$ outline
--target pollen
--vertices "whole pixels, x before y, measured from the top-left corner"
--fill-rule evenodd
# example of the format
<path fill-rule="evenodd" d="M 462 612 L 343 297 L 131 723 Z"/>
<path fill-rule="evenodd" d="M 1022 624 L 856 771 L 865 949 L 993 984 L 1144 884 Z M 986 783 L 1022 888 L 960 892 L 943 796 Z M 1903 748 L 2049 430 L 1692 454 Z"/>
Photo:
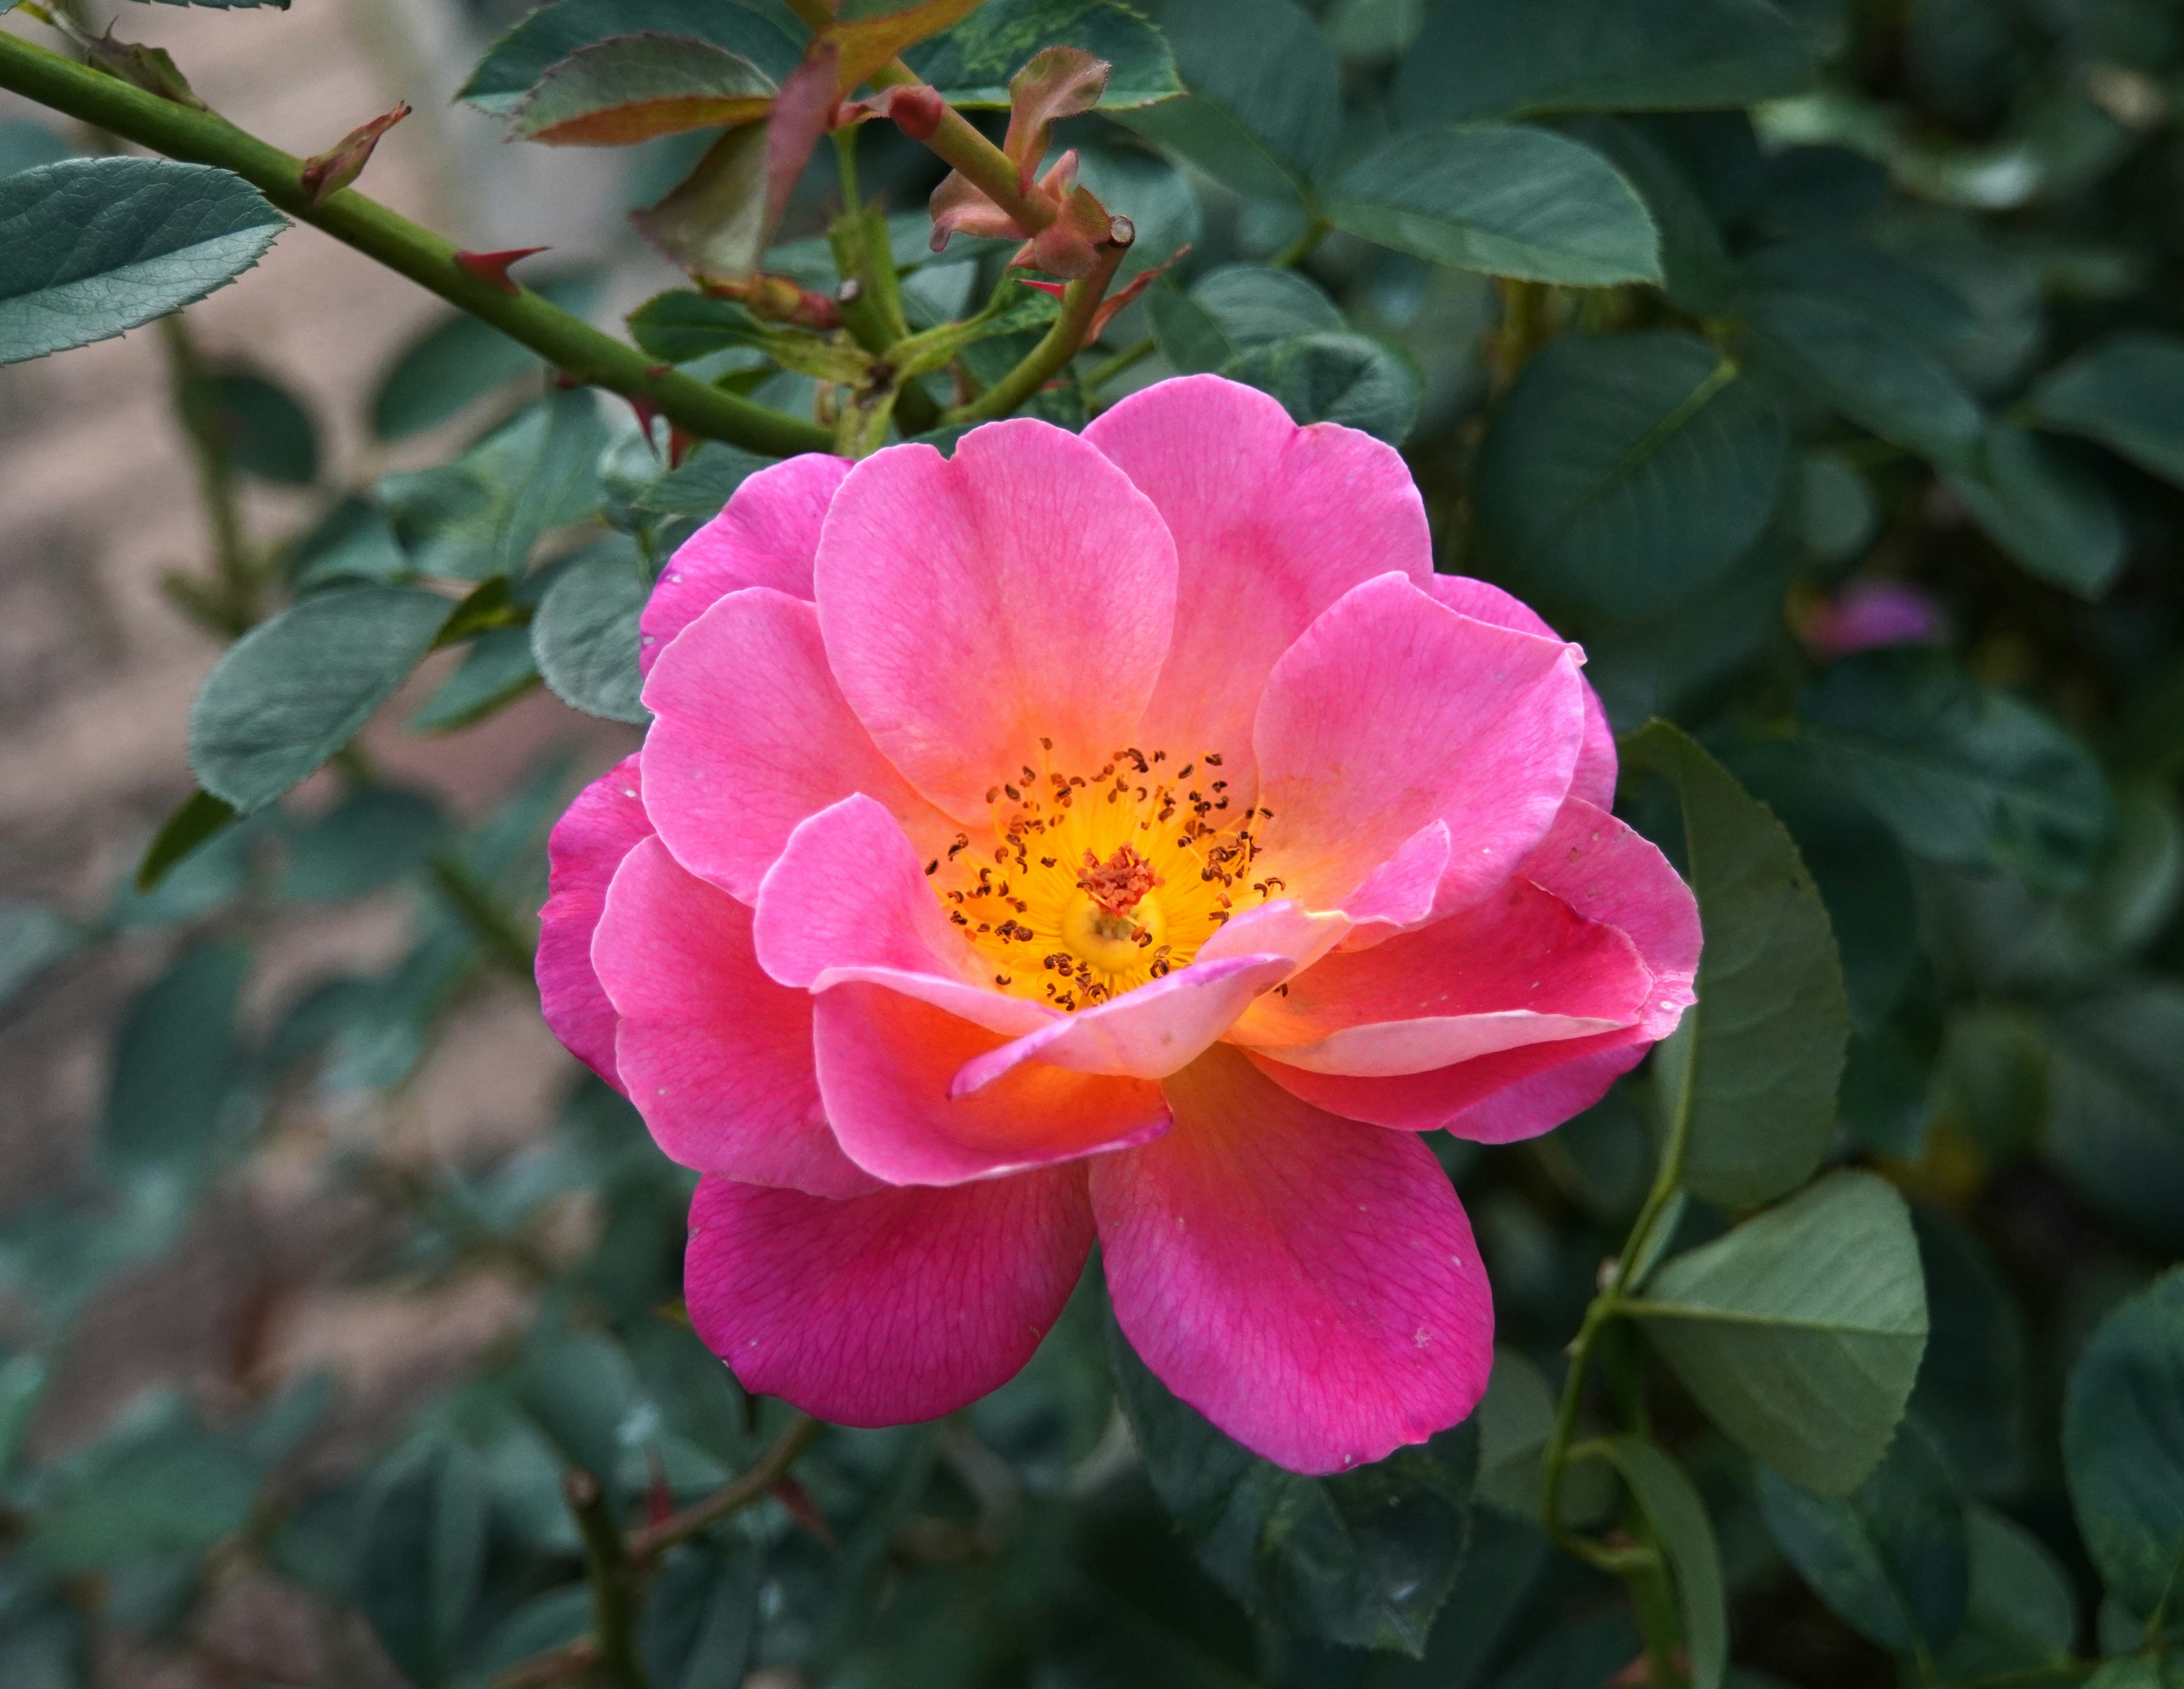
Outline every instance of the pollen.
<path fill-rule="evenodd" d="M 1253 828 L 1269 817 L 1222 781 L 1217 785 L 1197 771 L 1223 766 L 1218 750 L 1178 757 L 1163 749 L 1117 748 L 1099 767 L 1072 772 L 1051 767 L 1051 744 L 1041 740 L 1039 766 L 1012 768 L 988 791 L 990 828 L 961 833 L 925 876 L 956 928 L 985 960 L 996 989 L 1072 1011 L 1103 1002 L 1184 966 L 1226 920 L 1281 893 L 1281 880 L 1251 871 L 1261 846 Z"/>

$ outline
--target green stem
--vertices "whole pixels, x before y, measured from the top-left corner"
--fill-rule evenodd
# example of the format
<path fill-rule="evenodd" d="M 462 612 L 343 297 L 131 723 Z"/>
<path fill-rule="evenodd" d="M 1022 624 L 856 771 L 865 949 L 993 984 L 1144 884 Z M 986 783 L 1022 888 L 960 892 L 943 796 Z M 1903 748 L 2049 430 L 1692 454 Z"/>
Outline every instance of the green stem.
<path fill-rule="evenodd" d="M 799 1413 L 751 1468 L 710 1495 L 660 1521 L 630 1531 L 624 1548 L 629 1563 L 641 1570 L 650 1567 L 670 1548 L 762 1498 L 783 1478 L 817 1435 L 821 1424 L 810 1417 Z"/>
<path fill-rule="evenodd" d="M 1095 392 L 1156 351 L 1156 342 L 1152 337 L 1146 337 L 1100 364 L 1084 376 L 1084 384 L 1088 391 Z"/>
<path fill-rule="evenodd" d="M 579 1469 L 568 1472 L 564 1480 L 565 1495 L 582 1539 L 593 1597 L 594 1676 L 615 1689 L 649 1689 L 638 1646 L 634 1581 L 621 1532 L 614 1522 L 599 1480 L 589 1472 Z"/>
<path fill-rule="evenodd" d="M 157 326 L 168 362 L 174 407 L 190 449 L 211 541 L 215 577 L 214 600 L 229 637 L 238 637 L 258 620 L 258 584 L 237 499 L 235 475 L 202 360 L 181 311 L 160 318 Z"/>
<path fill-rule="evenodd" d="M 450 854 L 443 853 L 432 860 L 428 869 L 434 883 L 483 942 L 494 960 L 510 973 L 535 988 L 536 948 L 519 928 L 489 889 L 466 865 Z"/>
<path fill-rule="evenodd" d="M 1503 317 L 1496 339 L 1494 384 L 1497 392 L 1507 387 L 1546 337 L 1546 287 L 1540 282 L 1506 277 L 1499 281 Z"/>
<path fill-rule="evenodd" d="M 659 364 L 528 290 L 505 294 L 463 270 L 451 243 L 350 188 L 314 204 L 301 182 L 302 161 L 243 131 L 215 114 L 175 104 L 5 31 L 0 31 L 0 86 L 170 158 L 224 167 L 252 183 L 275 205 L 412 280 L 536 352 L 573 380 L 649 403 L 685 432 L 777 456 L 830 448 L 827 432 Z"/>
<path fill-rule="evenodd" d="M 1022 188 L 1017 164 L 952 106 L 947 106 L 934 132 L 922 142 L 996 203 L 1027 234 L 1035 233 L 1053 223 L 1060 209 L 1044 195 Z M 897 59 L 885 65 L 870 79 L 877 86 L 917 86 L 924 81 Z"/>
<path fill-rule="evenodd" d="M 1083 347 L 1093 318 L 1128 247 L 1129 241 L 1112 238 L 1099 247 L 1096 267 L 1089 276 L 1067 284 L 1059 315 L 1045 337 L 1019 364 L 972 401 L 942 413 L 943 424 L 974 423 L 1010 415 L 1058 373 Z"/>
<path fill-rule="evenodd" d="M 1284 269 L 1295 267 L 1310 255 L 1330 231 L 1332 226 L 1323 219 L 1314 216 L 1302 232 L 1268 261 L 1271 268 Z"/>

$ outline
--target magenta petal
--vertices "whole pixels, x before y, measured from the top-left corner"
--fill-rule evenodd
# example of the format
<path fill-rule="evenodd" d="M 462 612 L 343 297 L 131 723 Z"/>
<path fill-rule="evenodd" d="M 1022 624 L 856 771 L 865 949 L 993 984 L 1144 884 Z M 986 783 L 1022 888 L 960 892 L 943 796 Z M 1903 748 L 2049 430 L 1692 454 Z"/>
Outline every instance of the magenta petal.
<path fill-rule="evenodd" d="M 591 947 L 614 874 L 630 850 L 653 833 L 640 796 L 638 758 L 632 755 L 587 787 L 555 824 L 549 838 L 549 895 L 542 910 L 535 968 L 543 1017 L 566 1047 L 617 1090 L 624 1090 L 615 1056 L 616 1012 L 592 965 Z"/>
<path fill-rule="evenodd" d="M 769 588 L 750 588 L 722 598 L 682 632 L 649 677 L 643 699 L 656 715 L 643 752 L 648 808 L 661 837 L 684 867 L 745 902 L 755 901 L 761 878 L 801 820 L 855 792 L 876 798 L 933 850 L 943 849 L 955 829 L 897 775 L 846 705 L 828 667 L 815 606 Z"/>
<path fill-rule="evenodd" d="M 1559 637 L 1542 617 L 1516 597 L 1490 583 L 1470 577 L 1436 574 L 1428 587 L 1439 603 L 1474 619 L 1550 638 Z M 1618 760 L 1613 729 L 1596 693 L 1588 682 L 1584 688 L 1585 711 L 1585 736 L 1569 794 L 1607 809 L 1613 805 L 1617 778 Z"/>
<path fill-rule="evenodd" d="M 1234 1051 L 1218 1045 L 1165 1085 L 1178 1124 L 1164 1139 L 1091 1163 L 1091 1192 L 1116 1317 L 1134 1347 L 1172 1391 L 1236 1441 L 1276 1463 L 1301 1473 L 1329 1473 L 1376 1460 L 1462 1420 L 1483 1393 L 1490 1367 L 1493 1313 L 1485 1275 L 1455 1190 L 1429 1151 L 1411 1137 L 1338 1120 L 1280 1091 Z"/>
<path fill-rule="evenodd" d="M 621 1017 L 616 1054 L 628 1094 L 665 1154 L 701 1171 L 838 1198 L 874 1188 L 876 1182 L 845 1158 L 825 1122 L 813 1063 L 811 1005 L 807 993 L 778 985 L 759 967 L 751 942 L 751 911 L 681 868 L 660 841 L 652 838 L 633 848 L 616 873 L 592 948 L 599 978 Z"/>
<path fill-rule="evenodd" d="M 816 1001 L 816 1044 L 820 1086 L 836 1136 L 851 1159 L 889 1184 L 953 1184 L 1019 1171 L 1148 1140 L 1167 1129 L 1169 1113 L 1158 1087 L 1144 1080 L 1069 1072 L 1039 1062 L 1014 1066 L 976 1095 L 951 1095 L 950 1082 L 961 1067 L 1003 1044 L 999 1035 L 915 998 L 873 984 L 850 982 L 821 991 Z"/>
<path fill-rule="evenodd" d="M 1351 588 L 1392 569 L 1424 583 L 1431 570 L 1431 542 L 1421 499 L 1400 454 L 1373 437 L 1330 423 L 1300 427 L 1270 395 L 1208 374 L 1163 382 L 1121 399 L 1084 432 L 1153 501 L 1175 538 L 1178 570 L 1174 640 L 1141 732 L 1145 748 L 1166 747 L 1181 761 L 1211 750 L 1227 752 L 1227 773 L 1237 792 L 1250 794 L 1255 777 L 1251 735 L 1259 699 L 1273 664 L 1316 616 Z"/>
<path fill-rule="evenodd" d="M 857 465 L 834 499 L 822 538 L 814 575 L 827 651 L 845 699 L 896 768 L 934 802 L 963 820 L 988 821 L 987 790 L 1043 760 L 1061 772 L 1089 773 L 1132 741 L 1168 647 L 1175 594 L 1175 548 L 1156 511 L 1122 472 L 1083 439 L 1040 421 L 1022 419 L 989 424 L 965 435 L 949 460 L 923 444 L 887 448 Z"/>
<path fill-rule="evenodd" d="M 1454 849 L 1446 822 L 1436 820 L 1407 840 L 1345 900 L 1345 912 L 1357 923 L 1357 930 L 1344 939 L 1346 948 L 1362 949 L 1383 941 L 1395 932 L 1422 923 L 1431 916 L 1440 882 L 1445 877 Z"/>
<path fill-rule="evenodd" d="M 1312 624 L 1273 668 L 1253 730 L 1262 776 L 1258 802 L 1273 816 L 1264 823 L 1262 866 L 1314 907 L 1338 906 L 1418 831 L 1437 818 L 1448 823 L 1452 848 L 1440 900 L 1451 907 L 1491 891 L 1546 833 L 1568 789 L 1584 734 L 1583 685 L 1568 645 L 1453 613 L 1401 575 L 1387 575 L 1355 588 Z"/>
<path fill-rule="evenodd" d="M 1081 1273 L 1094 1234 L 1081 1169 L 1062 1168 L 946 1189 L 893 1189 L 844 1201 L 708 1177 L 693 1199 L 684 1280 L 689 1313 L 697 1332 L 750 1391 L 778 1396 L 833 1424 L 871 1427 L 933 1419 L 965 1406 L 1009 1380 L 1024 1364 L 1061 1311 Z"/>
<path fill-rule="evenodd" d="M 950 1084 L 950 1095 L 966 1097 L 990 1085 L 1030 1059 L 1075 1072 L 1159 1079 L 1188 1064 L 1223 1034 L 1256 996 L 1287 978 L 1296 965 L 1289 956 L 1257 954 L 1198 961 L 1108 1001 L 1082 1010 L 967 1062 Z"/>
<path fill-rule="evenodd" d="M 725 508 L 671 555 L 640 617 L 639 666 L 645 673 L 676 636 L 727 593 L 760 585 L 807 600 L 812 598 L 812 560 L 827 507 L 850 466 L 848 460 L 816 453 L 788 460 L 754 473 L 737 488 Z"/>
<path fill-rule="evenodd" d="M 1318 1072 L 1384 1076 L 1428 1071 L 1523 1045 L 1590 1036 L 1635 1024 L 1645 1014 L 1654 979 L 1629 936 L 1606 923 L 1591 921 L 1529 880 L 1513 878 L 1491 896 L 1452 917 L 1366 950 L 1337 951 L 1296 976 L 1282 995 L 1262 998 L 1234 1028 L 1234 1039 L 1288 1065 Z"/>

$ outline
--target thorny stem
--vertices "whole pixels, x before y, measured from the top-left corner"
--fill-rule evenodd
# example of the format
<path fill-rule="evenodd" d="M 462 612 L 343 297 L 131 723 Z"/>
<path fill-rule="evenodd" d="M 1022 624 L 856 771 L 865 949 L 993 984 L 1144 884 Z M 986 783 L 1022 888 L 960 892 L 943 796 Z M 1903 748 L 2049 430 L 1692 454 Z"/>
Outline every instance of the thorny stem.
<path fill-rule="evenodd" d="M 638 1642 L 636 1581 L 621 1533 L 615 1522 L 599 1479 L 586 1470 L 569 1471 L 564 1480 L 564 1494 L 582 1535 L 593 1598 L 594 1672 L 599 1681 L 617 1689 L 649 1689 Z"/>
<path fill-rule="evenodd" d="M 1067 365 L 1082 347 L 1092 321 L 1134 235 L 1128 219 L 1114 219 L 1115 234 L 1098 247 L 1095 267 L 1090 275 L 1067 284 L 1058 317 L 1036 347 L 1013 369 L 974 399 L 942 413 L 944 425 L 984 421 L 1011 414 Z"/>
<path fill-rule="evenodd" d="M 623 1546 L 628 1564 L 640 1571 L 649 1569 L 666 1551 L 764 1497 L 788 1471 L 822 1429 L 818 1421 L 799 1413 L 752 1467 L 713 1493 L 660 1520 L 630 1531 Z"/>
<path fill-rule="evenodd" d="M 273 204 L 394 270 L 532 349 L 573 380 L 646 401 L 688 433 L 773 455 L 829 449 L 827 432 L 663 365 L 524 288 L 505 294 L 467 274 L 456 262 L 454 245 L 349 187 L 314 204 L 301 181 L 302 162 L 215 115 L 167 100 L 0 30 L 0 86 L 169 157 L 223 167 L 252 182 Z"/>

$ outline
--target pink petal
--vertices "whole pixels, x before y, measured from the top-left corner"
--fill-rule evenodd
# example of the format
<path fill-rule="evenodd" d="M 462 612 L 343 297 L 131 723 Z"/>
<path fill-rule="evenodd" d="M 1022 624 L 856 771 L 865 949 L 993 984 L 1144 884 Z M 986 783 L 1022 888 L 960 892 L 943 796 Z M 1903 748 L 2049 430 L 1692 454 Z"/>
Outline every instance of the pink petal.
<path fill-rule="evenodd" d="M 1113 999 L 1066 1017 L 967 1061 L 950 1083 L 950 1095 L 963 1098 L 986 1089 L 1028 1060 L 1081 1073 L 1159 1079 L 1188 1064 L 1223 1034 L 1257 995 L 1293 973 L 1295 963 L 1288 956 L 1258 954 L 1195 962 Z"/>
<path fill-rule="evenodd" d="M 1485 1276 L 1455 1191 L 1429 1151 L 1411 1138 L 1342 1122 L 1284 1094 L 1235 1052 L 1218 1046 L 1165 1084 L 1178 1124 L 1161 1140 L 1092 1162 L 1091 1191 L 1117 1320 L 1139 1354 L 1176 1395 L 1254 1452 L 1296 1472 L 1329 1473 L 1378 1459 L 1462 1419 L 1482 1395 L 1490 1366 L 1493 1313 Z"/>
<path fill-rule="evenodd" d="M 783 1185 L 833 1198 L 851 1196 L 876 1187 L 838 1149 L 825 1120 L 813 1064 L 811 1006 L 808 994 L 777 984 L 758 966 L 750 938 L 751 911 L 681 868 L 660 841 L 651 838 L 632 850 L 616 875 L 592 949 L 600 979 L 621 1017 L 616 1053 L 629 1095 L 664 1153 L 683 1165 L 753 1183 Z"/>
<path fill-rule="evenodd" d="M 997 1034 L 910 996 L 871 984 L 848 982 L 817 994 L 815 1035 L 820 1086 L 828 1117 L 844 1151 L 861 1167 L 890 1184 L 945 1185 L 1010 1173 L 1145 1140 L 1167 1129 L 1169 1113 L 1157 1085 L 1139 1079 L 1072 1073 L 1039 1062 L 1017 1065 L 973 1095 L 951 1095 L 950 1081 L 961 1067 L 1002 1043 Z"/>
<path fill-rule="evenodd" d="M 1318 1072 L 1384 1076 L 1428 1071 L 1519 1046 L 1591 1035 L 1634 1024 L 1644 1015 L 1654 980 L 1630 937 L 1611 925 L 1589 920 L 1529 880 L 1513 878 L 1490 898 L 1451 917 L 1367 950 L 1336 951 L 1290 980 L 1284 993 L 1262 998 L 1236 1025 L 1232 1037 L 1290 1066 Z"/>
<path fill-rule="evenodd" d="M 844 1201 L 709 1177 L 699 1184 L 693 1206 L 684 1280 L 691 1318 L 700 1336 L 751 1392 L 778 1396 L 812 1415 L 838 1424 L 878 1426 L 931 1419 L 960 1408 L 1009 1380 L 1029 1357 L 1075 1288 L 1093 1237 L 1081 1170 L 1068 1168 L 946 1189 L 894 1189 Z"/>
<path fill-rule="evenodd" d="M 1474 619 L 1549 638 L 1559 638 L 1544 619 L 1513 595 L 1490 583 L 1470 577 L 1436 574 L 1428 587 L 1439 603 Z M 1587 683 L 1585 687 L 1585 729 L 1584 743 L 1572 782 L 1571 794 L 1606 808 L 1612 806 L 1617 778 L 1618 760 L 1613 729 L 1596 691 Z"/>
<path fill-rule="evenodd" d="M 1381 942 L 1396 933 L 1430 919 L 1441 880 L 1446 875 L 1453 849 L 1447 823 L 1438 819 L 1406 840 L 1346 901 L 1346 912 L 1357 924 L 1357 930 L 1344 939 L 1345 948 L 1362 949 Z"/>
<path fill-rule="evenodd" d="M 632 755 L 583 789 L 557 823 L 549 838 L 549 895 L 542 910 L 535 969 L 543 1018 L 566 1047 L 617 1090 L 624 1090 L 615 1059 L 616 1012 L 591 963 L 592 942 L 615 871 L 632 847 L 653 832 L 639 794 L 638 759 Z"/>
<path fill-rule="evenodd" d="M 988 820 L 987 791 L 1029 766 L 1089 775 L 1133 740 L 1168 644 L 1175 594 L 1174 547 L 1156 511 L 1118 470 L 1079 438 L 1039 421 L 1020 418 L 972 430 L 948 460 L 922 444 L 885 449 L 857 465 L 836 496 L 822 534 L 814 574 L 827 651 L 848 702 L 895 767 L 937 804 L 963 820 Z"/>
<path fill-rule="evenodd" d="M 1090 424 L 1084 437 L 1118 465 L 1156 506 L 1175 538 L 1178 570 L 1174 639 L 1140 733 L 1145 750 L 1163 746 L 1179 760 L 1220 750 L 1234 791 L 1249 796 L 1256 777 L 1251 733 L 1259 700 L 1275 662 L 1320 613 L 1353 586 L 1393 569 L 1424 583 L 1431 572 L 1431 541 L 1419 495 L 1401 455 L 1377 438 L 1332 423 L 1299 427 L 1270 395 L 1212 375 L 1164 381 L 1126 397 Z"/>
<path fill-rule="evenodd" d="M 643 698 L 655 716 L 643 751 L 648 808 L 660 833 L 684 867 L 748 903 L 755 900 L 761 879 L 799 822 L 855 792 L 876 797 L 934 853 L 944 847 L 956 829 L 901 779 L 850 712 L 827 666 L 816 608 L 769 588 L 742 589 L 720 599 L 684 629 L 648 678 Z"/>
<path fill-rule="evenodd" d="M 1384 575 L 1352 590 L 1315 622 L 1273 667 L 1253 731 L 1262 776 L 1259 802 L 1273 815 L 1263 826 L 1263 866 L 1314 906 L 1346 907 L 1347 899 L 1418 831 L 1436 819 L 1447 822 L 1453 850 L 1441 887 L 1442 903 L 1470 901 L 1496 887 L 1547 830 L 1568 790 L 1584 734 L 1583 687 L 1568 648 L 1561 643 L 1499 627 L 1450 611 L 1401 575 Z"/>
<path fill-rule="evenodd" d="M 738 486 L 722 510 L 676 550 L 662 571 L 640 618 L 639 667 L 647 673 L 668 644 L 718 599 L 746 587 L 764 586 L 806 600 L 811 599 L 812 559 L 827 507 L 850 466 L 848 460 L 817 453 L 795 457 L 756 471 Z"/>

